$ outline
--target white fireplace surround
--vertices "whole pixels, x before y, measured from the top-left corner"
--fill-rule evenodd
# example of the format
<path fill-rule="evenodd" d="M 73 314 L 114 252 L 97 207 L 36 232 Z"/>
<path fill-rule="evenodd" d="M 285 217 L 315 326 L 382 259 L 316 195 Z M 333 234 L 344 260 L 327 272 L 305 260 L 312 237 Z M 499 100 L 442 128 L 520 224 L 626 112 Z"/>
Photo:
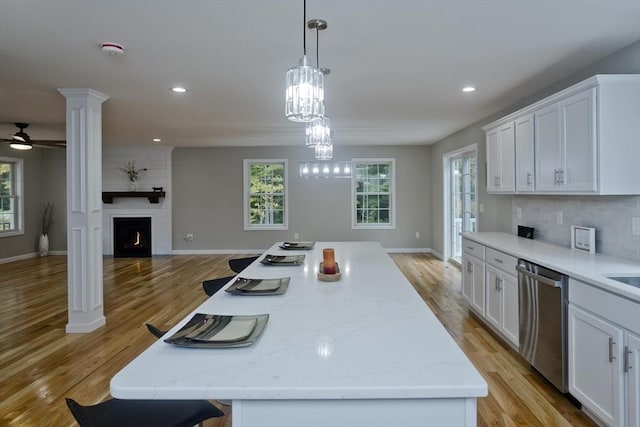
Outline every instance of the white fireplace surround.
<path fill-rule="evenodd" d="M 128 191 L 126 176 L 119 168 L 128 162 L 135 160 L 137 168 L 146 168 L 137 182 L 137 191 L 151 191 L 153 187 L 162 187 L 165 192 L 165 197 L 159 199 L 159 203 L 151 203 L 146 197 L 124 198 L 114 198 L 112 203 L 103 203 L 102 218 L 102 243 L 103 255 L 112 256 L 114 252 L 113 231 L 113 219 L 117 217 L 151 217 L 151 227 L 152 255 L 168 255 L 172 253 L 171 188 L 171 147 L 103 147 L 103 167 L 102 173 L 103 191 Z"/>

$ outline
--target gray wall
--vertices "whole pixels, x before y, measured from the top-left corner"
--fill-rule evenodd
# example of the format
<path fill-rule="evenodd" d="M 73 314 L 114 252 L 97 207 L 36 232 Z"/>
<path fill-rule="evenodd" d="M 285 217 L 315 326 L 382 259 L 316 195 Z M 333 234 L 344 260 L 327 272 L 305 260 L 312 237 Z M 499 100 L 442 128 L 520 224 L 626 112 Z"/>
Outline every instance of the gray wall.
<path fill-rule="evenodd" d="M 574 196 L 567 196 L 561 199 L 567 201 L 559 204 L 558 198 L 547 196 L 531 196 L 487 195 L 486 190 L 486 151 L 485 136 L 481 127 L 489 123 L 587 78 L 595 74 L 640 74 L 640 42 L 636 42 L 600 61 L 551 85 L 544 89 L 523 99 L 517 103 L 494 114 L 448 137 L 432 146 L 431 157 L 431 206 L 441 206 L 443 202 L 442 185 L 442 154 L 478 142 L 479 163 L 478 168 L 478 202 L 484 205 L 484 213 L 479 213 L 478 225 L 480 231 L 497 231 L 514 232 L 518 223 L 536 227 L 541 230 L 540 239 L 570 247 L 570 226 L 573 219 L 571 212 L 575 212 L 578 205 L 583 218 L 594 218 L 593 223 L 606 211 L 615 217 L 605 216 L 599 224 L 598 239 L 602 242 L 600 252 L 633 260 L 640 261 L 637 236 L 631 236 L 631 215 L 639 216 L 635 210 L 619 209 L 620 206 L 640 206 L 640 197 L 613 198 L 607 197 L 596 197 L 578 198 Z M 431 246 L 435 251 L 443 253 L 443 226 L 442 209 L 435 209 L 432 215 L 432 232 L 433 240 Z M 555 217 L 551 218 L 539 212 L 554 210 L 567 210 L 563 226 L 556 228 Z M 524 206 L 522 220 L 516 217 L 516 209 Z"/>
<path fill-rule="evenodd" d="M 316 241 L 331 240 L 377 240 L 386 248 L 428 248 L 431 242 L 430 227 L 432 210 L 429 201 L 429 146 L 379 147 L 336 147 L 335 160 L 349 160 L 354 157 L 396 158 L 397 221 L 395 230 L 352 230 L 350 219 L 350 179 L 303 179 L 298 177 L 298 161 L 313 161 L 312 150 L 302 147 L 189 148 L 175 148 L 172 154 L 173 208 L 173 244 L 175 250 L 265 249 L 276 241 L 293 240 L 295 231 L 299 233 L 299 239 Z M 289 231 L 244 231 L 243 226 L 243 179 L 243 159 L 288 159 L 289 173 Z M 187 242 L 182 238 L 188 233 L 194 233 L 193 242 Z M 420 239 L 415 238 L 416 231 L 420 232 Z"/>

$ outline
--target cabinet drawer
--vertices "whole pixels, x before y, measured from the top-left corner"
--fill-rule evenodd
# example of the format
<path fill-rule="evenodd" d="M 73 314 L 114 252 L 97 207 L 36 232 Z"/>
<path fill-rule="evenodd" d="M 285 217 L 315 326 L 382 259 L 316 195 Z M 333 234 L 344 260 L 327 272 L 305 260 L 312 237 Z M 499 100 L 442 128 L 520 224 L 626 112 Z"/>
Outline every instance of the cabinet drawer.
<path fill-rule="evenodd" d="M 485 247 L 481 244 L 463 238 L 462 243 L 463 248 L 463 252 L 474 256 L 480 259 L 485 260 Z"/>
<path fill-rule="evenodd" d="M 640 333 L 640 304 L 578 280 L 571 278 L 569 280 L 569 302 L 590 311 L 635 333 Z"/>
<path fill-rule="evenodd" d="M 517 258 L 506 254 L 502 252 L 493 249 L 487 248 L 486 251 L 486 259 L 487 263 L 508 273 L 513 275 L 517 274 L 516 268 L 517 262 Z"/>

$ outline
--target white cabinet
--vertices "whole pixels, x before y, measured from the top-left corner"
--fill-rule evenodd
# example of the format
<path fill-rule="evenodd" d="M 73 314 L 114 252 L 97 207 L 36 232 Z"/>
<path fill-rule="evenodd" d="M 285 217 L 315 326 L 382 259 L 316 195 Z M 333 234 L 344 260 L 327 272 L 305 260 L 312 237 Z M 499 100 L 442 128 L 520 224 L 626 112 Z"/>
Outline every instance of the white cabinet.
<path fill-rule="evenodd" d="M 485 277 L 484 246 L 478 244 L 467 239 L 463 239 L 462 272 L 462 295 L 469 303 L 472 309 L 482 316 L 484 316 L 485 311 Z"/>
<path fill-rule="evenodd" d="M 504 192 L 513 193 L 515 190 L 515 130 L 514 121 L 498 127 L 486 134 L 487 157 L 487 192 Z"/>
<path fill-rule="evenodd" d="M 515 267 L 517 260 L 513 257 L 491 249 L 487 249 L 486 282 L 485 281 L 486 297 L 486 303 L 485 320 L 490 324 L 513 345 L 517 348 L 519 344 L 518 338 L 519 330 L 518 301 L 518 286 Z"/>
<path fill-rule="evenodd" d="M 640 156 L 640 75 L 597 75 L 482 127 L 487 133 L 487 191 L 495 193 L 582 194 L 617 195 L 640 194 L 640 169 L 636 165 L 636 161 Z M 510 155 L 514 155 L 515 185 L 511 187 L 508 173 L 504 175 L 503 170 L 509 170 L 506 164 Z M 511 150 L 510 145 L 502 143 L 501 134 L 507 142 L 513 134 L 515 151 Z M 527 171 L 533 165 L 533 185 L 525 185 L 528 181 Z M 531 153 L 530 138 L 533 138 L 533 158 Z"/>
<path fill-rule="evenodd" d="M 640 381 L 640 337 L 637 332 L 640 327 L 640 304 L 570 278 L 569 291 L 568 332 L 569 362 L 569 391 L 576 398 L 607 426 L 639 426 L 640 402 L 638 393 Z"/>
<path fill-rule="evenodd" d="M 519 318 L 518 313 L 518 289 L 515 266 L 518 260 L 514 257 L 467 239 L 463 238 L 462 293 L 463 297 L 469 302 L 471 308 L 493 329 L 514 347 L 518 347 Z"/>
<path fill-rule="evenodd" d="M 515 181 L 517 193 L 534 192 L 535 170 L 534 130 L 534 117 L 532 113 L 520 118 L 515 121 L 515 142 L 516 176 Z"/>
<path fill-rule="evenodd" d="M 623 394 L 623 384 L 620 365 L 622 354 L 623 330 L 573 305 L 569 305 L 569 389 L 571 394 L 587 407 L 602 421 L 611 426 L 625 425 L 621 422 L 624 407 Z"/>
<path fill-rule="evenodd" d="M 625 336 L 625 341 L 626 345 L 625 350 L 624 361 L 625 371 L 627 375 L 627 425 L 631 427 L 640 427 L 640 340 L 640 336 L 627 332 Z"/>
<path fill-rule="evenodd" d="M 591 88 L 584 91 L 534 113 L 536 153 L 537 162 L 536 173 L 536 188 L 538 192 L 589 193 L 597 191 L 596 170 L 596 139 L 595 126 L 596 112 L 595 108 L 596 88 Z"/>

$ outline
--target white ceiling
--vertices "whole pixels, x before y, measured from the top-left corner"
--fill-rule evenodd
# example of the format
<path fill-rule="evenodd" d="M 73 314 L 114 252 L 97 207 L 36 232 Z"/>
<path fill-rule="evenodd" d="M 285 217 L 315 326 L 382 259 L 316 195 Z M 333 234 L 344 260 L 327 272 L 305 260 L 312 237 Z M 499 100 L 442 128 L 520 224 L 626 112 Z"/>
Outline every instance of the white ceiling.
<path fill-rule="evenodd" d="M 150 145 L 153 137 L 161 137 L 165 146 L 246 146 L 303 144 L 303 126 L 284 118 L 284 74 L 302 55 L 302 0 L 0 0 L 0 125 L 0 137 L 14 133 L 13 121 L 32 123 L 27 131 L 33 139 L 64 138 L 65 101 L 56 88 L 93 88 L 111 97 L 103 106 L 103 144 Z M 329 28 L 320 34 L 320 65 L 333 70 L 326 78 L 326 111 L 332 122 L 336 151 L 341 144 L 430 144 L 640 39 L 640 0 L 307 0 L 307 18 L 327 19 Z M 101 42 L 116 42 L 125 46 L 125 56 L 108 56 L 100 51 Z M 307 54 L 315 64 L 315 31 L 307 30 Z M 183 84 L 190 92 L 176 96 L 168 88 Z M 468 83 L 479 88 L 475 93 L 463 94 L 460 89 Z"/>

